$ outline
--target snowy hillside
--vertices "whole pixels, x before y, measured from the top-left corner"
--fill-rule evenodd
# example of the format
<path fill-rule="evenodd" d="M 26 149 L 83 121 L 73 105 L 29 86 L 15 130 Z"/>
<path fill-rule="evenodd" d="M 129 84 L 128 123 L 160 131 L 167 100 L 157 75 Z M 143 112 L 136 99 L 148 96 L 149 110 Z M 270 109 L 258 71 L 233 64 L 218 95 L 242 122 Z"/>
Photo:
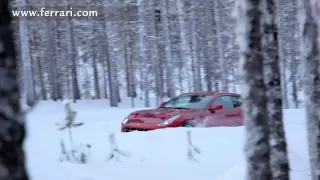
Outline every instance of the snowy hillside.
<path fill-rule="evenodd" d="M 159 180 L 165 179 L 170 180 L 182 179 L 187 180 L 225 180 L 244 179 L 245 169 L 243 149 L 244 139 L 244 128 L 196 128 L 190 129 L 193 143 L 202 153 L 193 155 L 199 162 L 192 162 L 187 159 L 188 146 L 186 128 L 166 129 L 154 131 L 144 132 L 120 133 L 121 120 L 129 113 L 135 110 L 125 103 L 121 104 L 119 108 L 110 108 L 107 101 L 101 100 L 94 101 L 80 101 L 72 106 L 78 113 L 78 120 L 84 122 L 84 126 L 74 130 L 74 144 L 88 143 L 92 146 L 88 164 L 82 164 L 60 163 L 60 138 L 67 139 L 67 131 L 58 131 L 56 124 L 64 119 L 64 110 L 62 102 L 41 102 L 35 110 L 28 115 L 27 125 L 29 131 L 26 146 L 28 168 L 33 180 L 103 180 L 107 179 L 118 180 L 137 178 L 141 180 L 148 180 L 152 179 Z M 303 110 L 286 110 L 285 115 L 291 167 L 292 180 L 309 180 L 309 176 L 306 144 L 306 130 Z M 106 162 L 111 150 L 108 135 L 114 131 L 118 149 L 127 153 L 128 157 L 120 157 L 120 162 Z"/>

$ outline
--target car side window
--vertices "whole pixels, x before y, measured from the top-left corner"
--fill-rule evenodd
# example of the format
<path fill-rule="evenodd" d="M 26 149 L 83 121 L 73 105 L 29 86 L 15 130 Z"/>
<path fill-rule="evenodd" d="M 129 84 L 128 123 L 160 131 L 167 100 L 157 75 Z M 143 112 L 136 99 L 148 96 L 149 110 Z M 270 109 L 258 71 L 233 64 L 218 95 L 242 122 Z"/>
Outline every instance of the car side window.
<path fill-rule="evenodd" d="M 242 102 L 241 97 L 239 96 L 233 96 L 232 98 L 233 104 L 235 108 L 241 106 Z"/>
<path fill-rule="evenodd" d="M 223 109 L 230 109 L 234 108 L 234 105 L 232 100 L 232 96 L 221 96 L 217 98 L 216 98 L 212 104 L 211 107 L 212 108 L 218 104 L 221 104 L 223 107 Z"/>
<path fill-rule="evenodd" d="M 190 100 L 190 97 L 188 96 L 184 96 L 174 99 L 170 100 L 172 101 L 168 101 L 168 104 L 172 104 L 174 106 L 182 106 L 187 105 Z"/>

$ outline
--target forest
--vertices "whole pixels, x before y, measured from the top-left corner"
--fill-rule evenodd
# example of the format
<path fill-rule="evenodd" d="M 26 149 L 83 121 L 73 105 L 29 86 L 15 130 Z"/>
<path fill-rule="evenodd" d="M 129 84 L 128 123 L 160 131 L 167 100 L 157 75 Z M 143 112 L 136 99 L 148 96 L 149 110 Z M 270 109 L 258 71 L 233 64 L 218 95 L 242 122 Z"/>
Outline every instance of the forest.
<path fill-rule="evenodd" d="M 58 0 L 44 2 L 35 0 L 20 0 L 12 7 L 19 9 L 18 5 L 24 5 L 25 9 L 40 9 L 41 4 L 58 10 L 71 8 L 75 9 L 98 10 L 98 17 L 21 17 L 15 20 L 17 43 L 22 51 L 19 55 L 23 60 L 21 66 L 21 72 L 27 80 L 21 80 L 21 85 L 29 98 L 47 100 L 78 99 L 110 99 L 111 106 L 116 107 L 121 100 L 121 96 L 131 97 L 133 107 L 135 98 L 144 99 L 146 107 L 160 104 L 163 98 L 177 95 L 183 92 L 202 91 L 222 91 L 239 92 L 238 46 L 236 42 L 236 22 L 234 12 L 235 0 L 204 0 L 194 1 L 174 0 L 162 1 L 152 0 L 148 1 L 118 0 L 80 1 L 67 0 L 62 2 Z M 296 1 L 288 0 L 278 2 L 279 55 L 281 60 L 283 96 L 286 108 L 298 108 L 301 104 L 301 64 L 299 48 L 299 39 L 298 6 Z M 157 97 L 157 102 L 150 102 L 150 97 Z"/>

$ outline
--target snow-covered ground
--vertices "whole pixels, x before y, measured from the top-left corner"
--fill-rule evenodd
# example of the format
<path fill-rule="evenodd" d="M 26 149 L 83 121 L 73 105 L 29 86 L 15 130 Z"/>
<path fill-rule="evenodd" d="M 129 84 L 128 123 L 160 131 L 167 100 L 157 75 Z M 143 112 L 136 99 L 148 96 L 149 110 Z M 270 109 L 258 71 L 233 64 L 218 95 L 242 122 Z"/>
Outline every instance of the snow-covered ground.
<path fill-rule="evenodd" d="M 118 108 L 108 108 L 109 102 L 105 100 L 97 100 L 93 101 L 80 101 L 76 104 L 72 104 L 72 108 L 78 112 L 77 121 L 83 121 L 84 125 L 74 130 L 74 144 L 87 143 L 92 145 L 88 164 L 59 163 L 60 151 L 60 138 L 68 139 L 68 131 L 59 131 L 56 124 L 64 120 L 64 103 L 51 101 L 41 102 L 27 117 L 28 136 L 25 146 L 27 156 L 28 170 L 33 180 L 103 180 L 107 179 L 118 180 L 136 179 L 143 180 L 176 180 L 180 179 L 187 180 L 238 180 L 245 179 L 244 146 L 244 131 L 243 127 L 231 128 L 180 128 L 143 132 L 121 133 L 120 128 L 121 122 L 125 116 L 136 109 L 130 108 L 130 104 L 125 102 Z M 290 159 L 292 180 L 310 180 L 307 150 L 305 118 L 303 110 L 285 110 L 285 117 Z M 106 162 L 111 150 L 109 139 L 109 133 L 114 133 L 118 148 L 128 154 L 128 157 L 120 157 L 120 162 L 113 161 Z M 198 162 L 188 161 L 187 154 L 188 149 L 187 130 L 191 130 L 192 141 L 196 147 L 202 152 L 194 155 Z M 143 102 L 136 102 L 137 106 Z"/>

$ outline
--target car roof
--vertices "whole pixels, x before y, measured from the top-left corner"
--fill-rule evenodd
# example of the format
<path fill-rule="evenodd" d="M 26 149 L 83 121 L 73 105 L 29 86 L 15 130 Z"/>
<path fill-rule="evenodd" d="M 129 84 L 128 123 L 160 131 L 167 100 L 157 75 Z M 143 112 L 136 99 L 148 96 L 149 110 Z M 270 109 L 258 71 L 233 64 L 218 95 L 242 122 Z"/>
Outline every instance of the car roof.
<path fill-rule="evenodd" d="M 240 94 L 227 92 L 222 92 L 206 91 L 198 91 L 196 92 L 191 92 L 180 94 L 183 95 L 188 95 L 192 94 L 203 95 L 227 95 L 240 96 Z"/>

